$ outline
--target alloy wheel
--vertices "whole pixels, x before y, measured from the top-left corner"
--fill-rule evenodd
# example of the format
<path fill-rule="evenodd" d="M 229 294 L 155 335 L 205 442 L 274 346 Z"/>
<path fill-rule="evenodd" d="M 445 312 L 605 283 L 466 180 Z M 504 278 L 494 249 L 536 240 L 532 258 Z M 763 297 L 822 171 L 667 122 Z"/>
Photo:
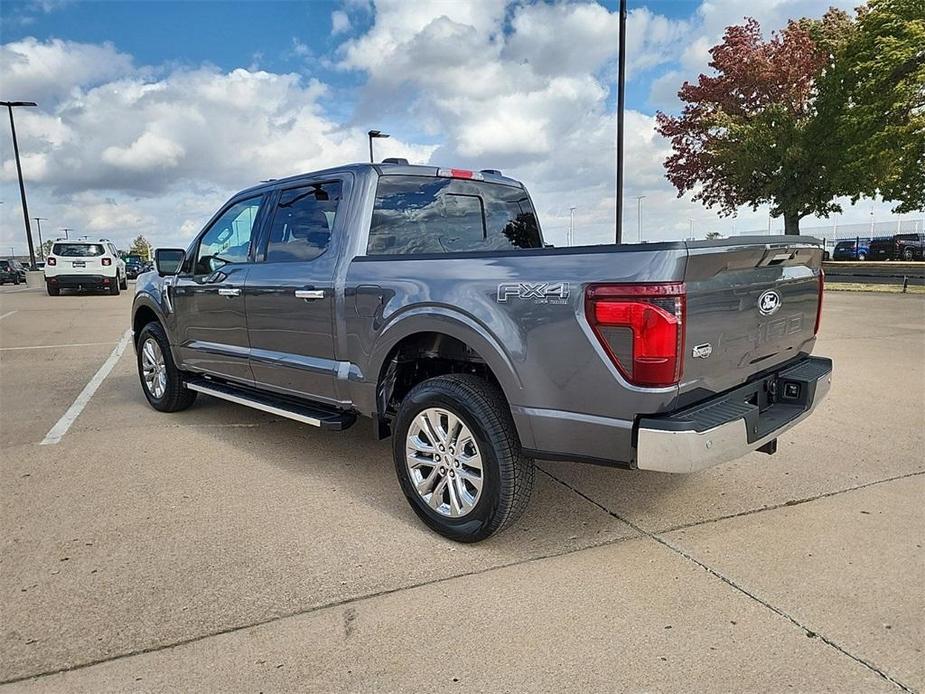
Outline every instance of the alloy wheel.
<path fill-rule="evenodd" d="M 148 390 L 155 399 L 161 399 L 166 391 L 167 377 L 165 361 L 161 348 L 157 341 L 149 337 L 144 343 L 142 349 L 142 361 L 143 379 Z"/>
<path fill-rule="evenodd" d="M 406 441 L 406 462 L 412 485 L 422 500 L 433 510 L 441 515 L 452 518 L 460 518 L 471 512 L 480 498 L 484 481 L 483 463 L 478 446 L 468 425 L 454 413 L 442 408 L 428 408 L 417 414 L 409 428 Z"/>

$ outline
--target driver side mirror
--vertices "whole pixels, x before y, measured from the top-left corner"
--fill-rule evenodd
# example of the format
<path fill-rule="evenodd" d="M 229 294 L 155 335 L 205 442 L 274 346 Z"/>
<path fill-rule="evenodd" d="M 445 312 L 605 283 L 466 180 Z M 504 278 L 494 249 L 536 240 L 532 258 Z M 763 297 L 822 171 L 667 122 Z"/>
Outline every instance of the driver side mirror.
<path fill-rule="evenodd" d="M 157 249 L 155 252 L 155 266 L 160 276 L 175 275 L 179 272 L 185 258 L 185 250 L 181 249 Z"/>

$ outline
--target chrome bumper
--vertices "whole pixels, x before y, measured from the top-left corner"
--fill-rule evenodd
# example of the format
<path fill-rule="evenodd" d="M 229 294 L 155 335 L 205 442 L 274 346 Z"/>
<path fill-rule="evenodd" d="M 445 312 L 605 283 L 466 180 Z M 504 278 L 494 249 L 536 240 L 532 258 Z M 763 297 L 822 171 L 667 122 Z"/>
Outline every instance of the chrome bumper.
<path fill-rule="evenodd" d="M 674 473 L 690 473 L 736 459 L 769 443 L 810 415 L 831 389 L 831 360 L 811 357 L 773 376 L 782 383 L 801 382 L 806 402 L 800 407 L 784 404 L 778 406 L 792 408 L 792 415 L 770 431 L 761 430 L 760 435 L 749 436 L 749 426 L 756 433 L 758 428 L 755 422 L 761 418 L 757 407 L 746 402 L 746 389 L 737 389 L 726 395 L 719 396 L 690 409 L 692 420 L 685 421 L 685 413 L 676 414 L 667 419 L 647 418 L 641 419 L 638 430 L 636 466 L 640 469 Z M 696 418 L 707 422 L 725 409 L 733 414 L 740 412 L 740 416 L 710 427 L 697 426 Z"/>

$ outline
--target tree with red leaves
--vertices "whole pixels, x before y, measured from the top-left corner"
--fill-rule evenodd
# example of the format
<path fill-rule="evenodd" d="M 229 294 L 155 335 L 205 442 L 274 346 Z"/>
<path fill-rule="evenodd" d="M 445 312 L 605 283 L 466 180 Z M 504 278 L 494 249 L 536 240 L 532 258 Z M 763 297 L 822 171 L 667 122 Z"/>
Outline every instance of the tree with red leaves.
<path fill-rule="evenodd" d="M 666 174 L 681 196 L 693 190 L 693 199 L 730 216 L 739 206 L 770 204 L 772 216 L 784 216 L 785 234 L 799 234 L 799 219 L 811 214 L 826 216 L 841 209 L 832 199 L 847 192 L 838 188 L 845 183 L 837 174 L 839 150 L 830 121 L 832 113 L 822 118 L 815 107 L 817 79 L 835 59 L 830 49 L 815 40 L 807 23 L 793 21 L 765 42 L 757 20 L 747 19 L 744 25 L 728 26 L 722 42 L 710 50 L 715 76 L 700 75 L 696 84 L 684 83 L 678 94 L 685 105 L 679 117 L 657 113 L 657 130 L 671 141 L 673 153 L 665 162 Z M 820 24 L 846 21 L 845 13 L 828 13 Z"/>

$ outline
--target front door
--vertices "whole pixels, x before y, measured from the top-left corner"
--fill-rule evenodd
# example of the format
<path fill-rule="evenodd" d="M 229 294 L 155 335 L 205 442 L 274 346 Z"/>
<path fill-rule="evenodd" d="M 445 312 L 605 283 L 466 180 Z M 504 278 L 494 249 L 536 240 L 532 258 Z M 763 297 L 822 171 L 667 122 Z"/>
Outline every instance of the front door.
<path fill-rule="evenodd" d="M 184 367 L 246 384 L 254 383 L 248 357 L 249 347 L 246 322 L 244 293 L 247 277 L 252 268 L 252 240 L 262 209 L 264 197 L 258 196 L 230 203 L 198 239 L 170 290 L 177 317 L 178 352 Z"/>
<path fill-rule="evenodd" d="M 342 196 L 343 180 L 329 180 L 281 190 L 276 208 L 268 223 L 264 247 L 248 275 L 245 288 L 252 371 L 257 385 L 286 394 L 335 403 L 338 364 L 335 358 L 334 335 L 334 275 L 337 256 L 338 220 L 337 211 Z"/>

